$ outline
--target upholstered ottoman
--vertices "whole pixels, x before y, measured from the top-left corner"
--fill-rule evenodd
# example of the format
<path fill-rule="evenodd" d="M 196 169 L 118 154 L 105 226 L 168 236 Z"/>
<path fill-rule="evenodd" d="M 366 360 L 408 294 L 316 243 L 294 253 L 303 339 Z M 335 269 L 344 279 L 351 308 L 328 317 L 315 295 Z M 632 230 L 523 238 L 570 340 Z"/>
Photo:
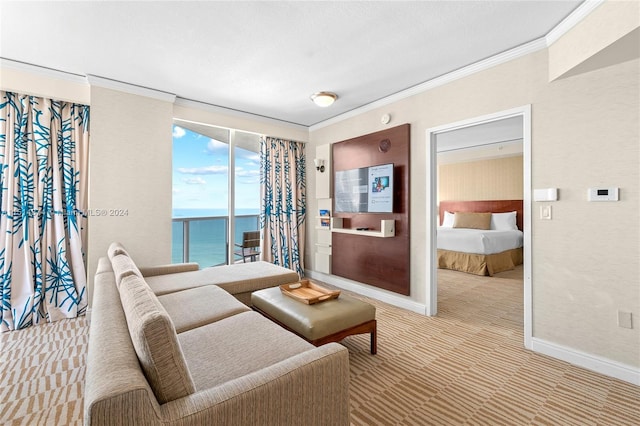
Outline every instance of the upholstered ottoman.
<path fill-rule="evenodd" d="M 348 296 L 340 295 L 337 299 L 329 300 L 319 303 L 308 305 L 283 294 L 279 287 L 274 287 L 253 292 L 251 298 L 253 308 L 268 318 L 300 336 L 314 345 L 319 346 L 331 342 L 338 342 L 350 335 L 370 333 L 371 337 L 370 350 L 373 355 L 377 353 L 377 326 L 375 316 L 375 307 L 370 304 Z"/>

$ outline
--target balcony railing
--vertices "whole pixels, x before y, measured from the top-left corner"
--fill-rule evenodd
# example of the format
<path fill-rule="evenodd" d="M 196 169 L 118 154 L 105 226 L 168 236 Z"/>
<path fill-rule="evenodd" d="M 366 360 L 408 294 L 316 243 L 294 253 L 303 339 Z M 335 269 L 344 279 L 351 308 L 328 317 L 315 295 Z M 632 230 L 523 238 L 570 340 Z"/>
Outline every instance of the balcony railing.
<path fill-rule="evenodd" d="M 191 262 L 197 262 L 203 267 L 222 265 L 235 262 L 228 259 L 229 248 L 228 227 L 228 216 L 209 216 L 205 217 L 173 218 L 172 229 L 172 263 Z M 235 220 L 235 231 L 234 240 L 231 244 L 242 242 L 242 234 L 246 231 L 254 231 L 259 229 L 259 215 L 236 215 Z"/>

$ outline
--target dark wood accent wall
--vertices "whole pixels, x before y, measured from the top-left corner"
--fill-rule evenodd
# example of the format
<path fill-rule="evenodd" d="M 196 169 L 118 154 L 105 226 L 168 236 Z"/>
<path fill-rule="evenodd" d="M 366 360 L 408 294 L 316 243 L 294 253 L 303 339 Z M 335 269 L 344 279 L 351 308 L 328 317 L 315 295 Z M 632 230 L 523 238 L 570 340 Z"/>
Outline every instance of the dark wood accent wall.
<path fill-rule="evenodd" d="M 332 144 L 333 172 L 391 163 L 394 163 L 394 213 L 335 213 L 335 204 L 333 211 L 335 217 L 343 218 L 343 228 L 367 227 L 374 230 L 380 230 L 380 220 L 395 219 L 395 237 L 383 238 L 359 235 L 332 233 L 332 274 L 336 275 L 405 295 L 410 295 L 410 240 L 409 217 L 409 168 L 410 124 L 404 124 L 396 127 Z"/>

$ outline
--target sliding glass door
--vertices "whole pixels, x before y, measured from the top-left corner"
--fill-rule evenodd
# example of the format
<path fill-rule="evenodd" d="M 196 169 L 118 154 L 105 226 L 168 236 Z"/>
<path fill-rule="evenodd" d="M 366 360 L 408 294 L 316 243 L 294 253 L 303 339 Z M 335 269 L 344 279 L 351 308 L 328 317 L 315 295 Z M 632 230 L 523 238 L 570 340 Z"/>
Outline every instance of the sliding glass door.
<path fill-rule="evenodd" d="M 234 130 L 234 179 L 233 216 L 235 224 L 234 239 L 234 244 L 241 244 L 244 231 L 259 231 L 260 195 L 260 135 Z M 239 256 L 234 256 L 236 260 L 240 260 Z"/>
<path fill-rule="evenodd" d="M 176 120 L 173 129 L 173 218 L 172 230 L 173 236 L 172 259 L 173 263 L 186 262 L 197 262 L 202 267 L 233 263 L 237 258 L 234 254 L 235 244 L 242 242 L 242 232 L 259 229 L 259 135 L 197 123 Z"/>

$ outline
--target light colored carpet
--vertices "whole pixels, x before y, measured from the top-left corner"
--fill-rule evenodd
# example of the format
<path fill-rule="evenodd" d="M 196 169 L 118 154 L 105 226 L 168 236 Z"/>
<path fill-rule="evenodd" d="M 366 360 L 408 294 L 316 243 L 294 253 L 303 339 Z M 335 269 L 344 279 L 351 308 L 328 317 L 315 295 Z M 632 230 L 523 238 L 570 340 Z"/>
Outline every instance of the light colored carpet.
<path fill-rule="evenodd" d="M 378 354 L 374 357 L 367 354 L 366 336 L 355 336 L 342 342 L 350 349 L 352 380 L 351 417 L 353 425 L 382 425 L 391 424 L 414 425 L 501 425 L 640 425 L 640 388 L 624 382 L 606 377 L 523 349 L 523 299 L 522 266 L 513 271 L 507 271 L 492 278 L 439 269 L 438 316 L 430 318 L 367 299 L 376 306 L 379 327 Z"/>
<path fill-rule="evenodd" d="M 490 278 L 439 270 L 439 317 L 430 318 L 359 296 L 377 306 L 378 331 L 378 355 L 370 356 L 368 335 L 347 337 L 342 343 L 350 349 L 351 373 L 351 421 L 353 425 L 503 424 L 510 425 L 640 425 L 640 388 L 523 349 L 522 268 Z M 82 397 L 88 329 L 84 318 L 33 327 L 27 330 L 0 334 L 0 425 L 82 425 Z"/>
<path fill-rule="evenodd" d="M 0 425 L 81 425 L 83 413 L 83 397 L 85 366 L 88 341 L 88 327 L 84 316 L 76 319 L 65 320 L 53 323 L 34 326 L 24 330 L 0 333 Z"/>

